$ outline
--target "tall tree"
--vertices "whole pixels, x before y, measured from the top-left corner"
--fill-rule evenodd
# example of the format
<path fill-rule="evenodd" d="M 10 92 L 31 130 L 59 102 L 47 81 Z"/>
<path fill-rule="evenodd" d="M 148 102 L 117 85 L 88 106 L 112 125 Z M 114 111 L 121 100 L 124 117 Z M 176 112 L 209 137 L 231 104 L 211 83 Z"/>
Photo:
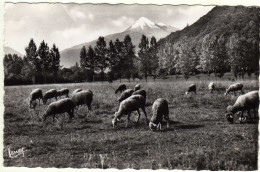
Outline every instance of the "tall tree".
<path fill-rule="evenodd" d="M 139 45 L 139 49 L 140 48 L 138 53 L 140 61 L 141 67 L 141 71 L 143 74 L 146 80 L 147 83 L 147 79 L 150 69 L 151 63 L 151 59 L 146 54 L 149 47 L 149 43 L 148 38 L 144 35 L 142 35 L 141 41 Z"/>
<path fill-rule="evenodd" d="M 84 68 L 86 72 L 87 71 L 89 79 L 93 81 L 95 81 L 95 74 L 96 62 L 97 64 L 95 53 L 92 47 L 90 46 L 89 45 L 88 50 L 85 56 L 84 65 L 83 70 Z"/>
<path fill-rule="evenodd" d="M 26 70 L 32 74 L 28 74 L 28 76 L 32 76 L 32 81 L 34 85 L 35 83 L 35 79 L 37 74 L 41 72 L 40 58 L 38 56 L 36 44 L 35 44 L 33 39 L 31 39 L 28 46 L 25 49 L 26 54 L 25 57 L 26 62 L 27 60 L 27 64 L 29 67 L 27 68 L 31 70 Z"/>
<path fill-rule="evenodd" d="M 53 46 L 51 50 L 50 51 L 50 70 L 53 74 L 55 83 L 57 82 L 57 76 L 60 66 L 60 55 L 58 47 L 57 48 L 55 44 L 53 44 Z"/>
<path fill-rule="evenodd" d="M 129 81 L 130 83 L 130 77 L 132 76 L 134 68 L 135 49 L 135 47 L 132 42 L 131 39 L 132 38 L 128 35 L 126 35 L 123 42 L 123 53 L 124 59 L 125 57 L 123 68 L 124 66 L 125 75 L 126 77 Z"/>
<path fill-rule="evenodd" d="M 152 61 L 151 64 L 151 73 L 154 79 L 154 82 L 157 76 L 157 73 L 159 65 L 159 59 L 157 53 L 157 44 L 156 39 L 153 35 L 150 42 L 150 46 L 149 53 L 148 53 Z"/>
<path fill-rule="evenodd" d="M 47 44 L 47 43 L 44 42 L 44 39 L 40 44 L 40 45 L 37 52 L 40 58 L 40 61 L 43 74 L 44 78 L 44 83 L 48 82 L 47 81 L 47 73 L 48 73 L 50 69 L 50 65 L 51 61 L 50 56 L 49 48 Z"/>
<path fill-rule="evenodd" d="M 123 50 L 123 42 L 119 41 L 119 39 L 116 39 L 116 40 L 114 44 L 115 50 L 115 55 L 116 55 L 114 59 L 115 64 L 114 65 L 112 69 L 116 74 L 117 76 L 120 80 L 121 83 L 122 74 L 124 70 L 124 62 L 125 60 Z"/>
<path fill-rule="evenodd" d="M 97 58 L 97 62 L 96 67 L 100 70 L 101 74 L 101 78 L 103 82 L 104 78 L 104 71 L 108 65 L 107 50 L 106 45 L 106 41 L 105 43 L 104 37 L 100 36 L 98 39 L 98 42 L 97 40 L 96 45 L 94 49 L 96 60 Z"/>
<path fill-rule="evenodd" d="M 80 51 L 80 65 L 83 70 L 86 70 L 86 48 L 87 47 L 83 46 Z"/>

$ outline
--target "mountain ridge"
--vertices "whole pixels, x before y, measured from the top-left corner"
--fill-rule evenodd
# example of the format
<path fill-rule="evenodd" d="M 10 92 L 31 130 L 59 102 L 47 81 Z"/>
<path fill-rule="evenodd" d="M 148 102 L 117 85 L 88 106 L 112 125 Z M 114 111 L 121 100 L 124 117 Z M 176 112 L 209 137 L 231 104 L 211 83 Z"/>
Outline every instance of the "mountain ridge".
<path fill-rule="evenodd" d="M 5 56 L 7 54 L 16 54 L 21 57 L 25 56 L 24 55 L 18 51 L 8 46 L 4 46 L 4 52 Z"/>
<path fill-rule="evenodd" d="M 104 37 L 107 44 L 107 46 L 110 40 L 114 42 L 117 38 L 121 41 L 123 41 L 124 37 L 128 34 L 131 38 L 134 46 L 135 45 L 138 49 L 138 44 L 140 43 L 141 37 L 144 33 L 149 40 L 152 36 L 155 36 L 157 40 L 158 40 L 166 36 L 172 32 L 174 32 L 179 29 L 163 23 L 156 23 L 144 17 L 140 17 L 133 25 L 128 27 L 127 29 L 122 32 L 112 34 L 105 36 Z M 79 44 L 61 51 L 61 65 L 65 67 L 69 67 L 75 65 L 75 63 L 80 61 L 79 57 L 80 53 L 80 50 L 84 45 L 87 49 L 89 45 L 90 46 L 94 47 L 96 43 L 97 39 L 94 40 L 89 42 Z"/>

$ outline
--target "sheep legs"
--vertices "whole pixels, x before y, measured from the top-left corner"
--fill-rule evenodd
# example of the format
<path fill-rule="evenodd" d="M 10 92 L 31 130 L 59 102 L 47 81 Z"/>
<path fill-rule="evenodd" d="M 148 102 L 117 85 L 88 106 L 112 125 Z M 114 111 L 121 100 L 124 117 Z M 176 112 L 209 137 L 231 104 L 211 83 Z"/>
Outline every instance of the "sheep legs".
<path fill-rule="evenodd" d="M 145 109 L 145 107 L 143 107 L 141 108 L 145 115 L 146 119 L 146 123 L 149 124 L 148 122 L 147 115 Z M 140 117 L 140 113 L 139 108 L 137 111 L 139 115 L 137 122 L 138 124 Z"/>
<path fill-rule="evenodd" d="M 130 118 L 131 112 L 129 112 L 127 118 L 127 122 L 126 127 L 128 127 L 128 124 L 132 123 L 131 122 Z"/>

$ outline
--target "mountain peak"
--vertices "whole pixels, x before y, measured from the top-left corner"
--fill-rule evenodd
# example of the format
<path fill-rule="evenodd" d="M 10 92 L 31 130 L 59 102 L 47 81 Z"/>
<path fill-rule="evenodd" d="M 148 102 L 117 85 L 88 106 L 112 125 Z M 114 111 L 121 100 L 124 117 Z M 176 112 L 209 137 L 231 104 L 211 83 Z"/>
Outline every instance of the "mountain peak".
<path fill-rule="evenodd" d="M 129 28 L 133 29 L 137 28 L 141 28 L 143 30 L 145 26 L 148 27 L 153 28 L 157 28 L 156 24 L 147 18 L 145 17 L 141 17 Z"/>

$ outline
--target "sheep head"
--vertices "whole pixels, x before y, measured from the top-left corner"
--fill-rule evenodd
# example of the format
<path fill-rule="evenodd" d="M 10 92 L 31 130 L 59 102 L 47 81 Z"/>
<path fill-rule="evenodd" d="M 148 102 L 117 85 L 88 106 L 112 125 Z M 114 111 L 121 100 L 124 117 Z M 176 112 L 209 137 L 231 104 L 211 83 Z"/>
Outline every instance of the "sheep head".
<path fill-rule="evenodd" d="M 112 124 L 114 129 L 117 124 L 118 121 L 119 123 L 119 119 L 116 117 L 112 119 Z"/>
<path fill-rule="evenodd" d="M 35 109 L 35 108 L 37 104 L 37 102 L 36 101 L 32 101 L 31 99 L 30 103 L 30 107 L 31 109 Z"/>
<path fill-rule="evenodd" d="M 47 100 L 44 96 L 43 98 L 43 104 L 45 105 L 47 101 Z"/>
<path fill-rule="evenodd" d="M 156 131 L 157 127 L 157 125 L 151 122 L 150 121 L 149 126 L 150 130 L 155 131 Z"/>
<path fill-rule="evenodd" d="M 114 127 L 115 129 L 115 127 L 119 121 L 118 114 L 118 112 L 115 112 L 114 117 L 112 120 L 113 129 Z"/>
<path fill-rule="evenodd" d="M 228 113 L 224 116 L 226 116 L 227 120 L 229 123 L 233 123 L 234 119 L 233 114 L 232 113 Z"/>

